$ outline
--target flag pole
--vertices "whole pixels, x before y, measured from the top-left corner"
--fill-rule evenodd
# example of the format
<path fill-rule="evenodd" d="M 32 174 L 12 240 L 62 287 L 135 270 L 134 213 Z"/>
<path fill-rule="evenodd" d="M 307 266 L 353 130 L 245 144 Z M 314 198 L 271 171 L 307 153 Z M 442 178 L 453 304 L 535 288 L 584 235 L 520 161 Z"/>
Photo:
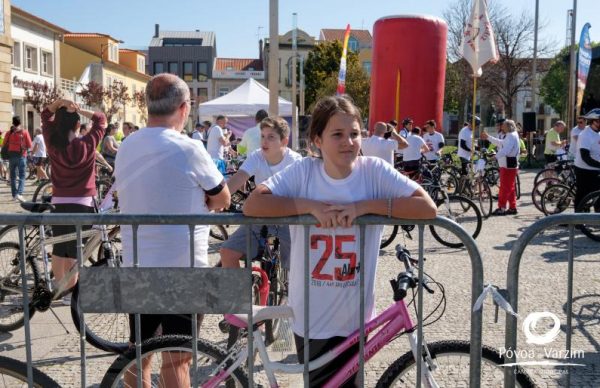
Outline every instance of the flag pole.
<path fill-rule="evenodd" d="M 476 102 L 476 94 L 477 82 L 477 78 L 474 74 L 473 81 L 473 91 L 472 112 L 472 120 L 471 149 L 471 156 L 470 158 L 473 164 L 474 161 L 474 157 L 475 139 L 475 130 Z"/>
<path fill-rule="evenodd" d="M 398 69 L 397 72 L 396 86 L 395 111 L 395 117 L 397 122 L 399 123 L 401 122 L 400 117 L 400 88 L 401 76 L 400 69 Z"/>

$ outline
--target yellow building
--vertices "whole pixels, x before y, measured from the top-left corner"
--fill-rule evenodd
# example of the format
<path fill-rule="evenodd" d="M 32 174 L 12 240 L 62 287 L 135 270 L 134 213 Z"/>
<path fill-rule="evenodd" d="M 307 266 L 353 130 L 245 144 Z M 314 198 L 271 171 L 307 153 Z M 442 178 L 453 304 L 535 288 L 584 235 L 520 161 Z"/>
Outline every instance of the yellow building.
<path fill-rule="evenodd" d="M 145 72 L 145 55 L 138 51 L 119 48 L 120 41 L 106 34 L 94 33 L 68 33 L 64 35 L 60 50 L 61 60 L 61 89 L 80 102 L 80 98 L 76 94 L 81 88 L 80 84 L 86 84 L 92 80 L 106 88 L 115 82 L 120 82 L 127 87 L 128 94 L 133 100 L 123 106 L 111 121 L 120 123 L 127 121 L 140 126 L 145 125 L 146 113 L 141 111 L 136 105 L 133 96 L 136 92 L 143 91 L 150 77 Z"/>
<path fill-rule="evenodd" d="M 348 42 L 348 48 L 349 50 L 357 53 L 359 61 L 363 68 L 369 76 L 371 74 L 372 54 L 372 38 L 371 33 L 367 30 L 354 30 L 350 29 L 350 36 Z M 337 40 L 343 43 L 344 39 L 345 31 L 344 29 L 321 29 L 319 39 L 321 41 L 333 41 Z"/>
<path fill-rule="evenodd" d="M 0 0 L 0 16 L 2 19 L 0 30 L 0 130 L 3 132 L 7 130 L 12 123 L 12 111 L 11 74 L 11 62 L 13 42 L 11 35 L 11 31 L 10 27 L 11 21 L 11 9 L 9 0 Z"/>

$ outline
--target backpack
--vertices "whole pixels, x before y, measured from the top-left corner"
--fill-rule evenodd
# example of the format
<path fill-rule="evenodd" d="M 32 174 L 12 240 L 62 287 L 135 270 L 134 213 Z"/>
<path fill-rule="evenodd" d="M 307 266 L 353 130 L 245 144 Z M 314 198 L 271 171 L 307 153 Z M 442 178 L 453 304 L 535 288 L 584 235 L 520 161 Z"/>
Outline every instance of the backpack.
<path fill-rule="evenodd" d="M 2 159 L 8 159 L 11 157 L 18 156 L 18 157 L 22 156 L 23 152 L 26 149 L 23 145 L 23 140 L 24 136 L 23 134 L 23 130 L 19 131 L 19 140 L 18 145 L 14 139 L 14 135 L 17 131 L 11 129 L 5 137 L 3 146 L 2 147 Z"/>

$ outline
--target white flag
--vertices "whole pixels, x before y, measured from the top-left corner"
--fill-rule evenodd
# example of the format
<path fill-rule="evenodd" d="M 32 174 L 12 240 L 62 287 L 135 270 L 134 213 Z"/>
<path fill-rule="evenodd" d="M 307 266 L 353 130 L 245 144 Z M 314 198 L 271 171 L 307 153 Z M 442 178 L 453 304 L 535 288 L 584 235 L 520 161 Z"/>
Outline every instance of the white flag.
<path fill-rule="evenodd" d="M 482 75 L 482 66 L 489 61 L 496 62 L 499 57 L 492 28 L 488 14 L 485 0 L 473 0 L 473 7 L 469 18 L 466 24 L 461 43 L 462 55 L 472 67 L 474 76 L 478 77 Z"/>

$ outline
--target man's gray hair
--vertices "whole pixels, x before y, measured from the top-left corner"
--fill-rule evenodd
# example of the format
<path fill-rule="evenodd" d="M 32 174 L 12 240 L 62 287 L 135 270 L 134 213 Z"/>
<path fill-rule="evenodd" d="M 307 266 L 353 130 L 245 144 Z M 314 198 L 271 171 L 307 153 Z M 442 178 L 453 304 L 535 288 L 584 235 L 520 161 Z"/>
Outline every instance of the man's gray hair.
<path fill-rule="evenodd" d="M 509 132 L 515 132 L 517 128 L 516 123 L 512 120 L 508 119 L 503 122 L 506 124 L 507 130 Z"/>
<path fill-rule="evenodd" d="M 164 73 L 153 76 L 148 82 L 146 88 L 146 96 L 147 108 L 149 116 L 167 116 L 172 114 L 186 101 L 190 100 L 190 94 L 188 85 L 180 78 L 172 74 Z"/>

